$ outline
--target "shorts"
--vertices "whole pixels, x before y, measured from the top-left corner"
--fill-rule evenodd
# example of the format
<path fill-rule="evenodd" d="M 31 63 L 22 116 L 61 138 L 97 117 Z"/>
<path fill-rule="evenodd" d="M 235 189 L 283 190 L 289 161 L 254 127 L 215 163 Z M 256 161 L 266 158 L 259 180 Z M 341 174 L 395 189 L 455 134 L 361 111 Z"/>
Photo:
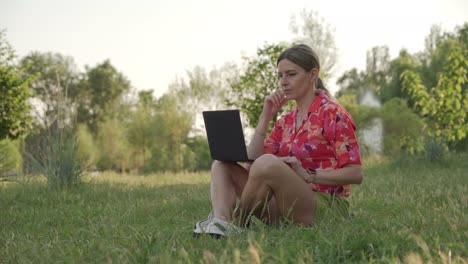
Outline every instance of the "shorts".
<path fill-rule="evenodd" d="M 326 221 L 336 219 L 349 219 L 349 210 L 350 204 L 346 197 L 333 195 L 326 193 L 318 192 L 314 192 L 316 201 L 315 218 L 314 223 L 317 224 L 325 220 Z"/>

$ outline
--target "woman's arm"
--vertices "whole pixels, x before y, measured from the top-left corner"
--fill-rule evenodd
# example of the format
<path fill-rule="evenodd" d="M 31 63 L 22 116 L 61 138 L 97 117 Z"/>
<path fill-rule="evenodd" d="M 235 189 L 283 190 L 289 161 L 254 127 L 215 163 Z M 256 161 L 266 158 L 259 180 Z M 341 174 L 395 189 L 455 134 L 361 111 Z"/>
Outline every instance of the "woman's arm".
<path fill-rule="evenodd" d="M 317 170 L 315 175 L 311 174 L 311 182 L 320 184 L 331 185 L 338 185 L 357 184 L 361 184 L 363 180 L 363 174 L 361 165 L 357 164 L 346 164 L 343 168 L 332 170 L 334 169 Z"/>
<path fill-rule="evenodd" d="M 327 185 L 339 185 L 356 184 L 360 184 L 363 179 L 363 175 L 361 165 L 357 164 L 346 164 L 343 168 L 339 169 L 331 169 L 317 170 L 312 172 L 304 169 L 301 165 L 300 161 L 295 157 L 280 157 L 280 159 L 287 163 L 292 169 L 308 183 L 315 183 Z"/>
<path fill-rule="evenodd" d="M 269 95 L 265 98 L 264 103 L 263 109 L 259 119 L 258 123 L 247 150 L 248 155 L 249 159 L 255 159 L 264 154 L 264 143 L 269 124 L 269 123 L 287 101 L 285 97 L 284 92 L 280 89 L 276 89 L 273 93 Z"/>
<path fill-rule="evenodd" d="M 269 123 L 270 120 L 262 113 L 259 118 L 259 121 L 251 140 L 247 150 L 248 155 L 249 159 L 253 160 L 264 154 L 264 143 Z"/>

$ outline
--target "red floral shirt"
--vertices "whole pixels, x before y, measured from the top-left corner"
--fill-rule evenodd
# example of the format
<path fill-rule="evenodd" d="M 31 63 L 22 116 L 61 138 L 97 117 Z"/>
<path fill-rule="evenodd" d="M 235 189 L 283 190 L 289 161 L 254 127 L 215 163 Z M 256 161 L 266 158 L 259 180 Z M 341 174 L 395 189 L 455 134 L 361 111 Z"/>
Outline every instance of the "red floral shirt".
<path fill-rule="evenodd" d="M 295 128 L 297 109 L 282 116 L 276 122 L 269 136 L 265 141 L 264 148 L 264 152 L 276 155 L 280 157 L 289 156 L 294 156 L 300 160 L 302 165 L 306 169 L 313 169 L 317 170 L 330 168 L 335 169 L 341 168 L 346 164 L 361 164 L 360 152 L 355 132 L 355 125 L 353 119 L 340 104 L 329 99 L 322 91 L 314 100 L 308 108 L 308 116 L 302 123 L 297 131 Z M 341 196 L 349 196 L 351 187 L 348 185 L 336 185 L 310 184 L 311 188 L 319 192 L 330 193 Z"/>

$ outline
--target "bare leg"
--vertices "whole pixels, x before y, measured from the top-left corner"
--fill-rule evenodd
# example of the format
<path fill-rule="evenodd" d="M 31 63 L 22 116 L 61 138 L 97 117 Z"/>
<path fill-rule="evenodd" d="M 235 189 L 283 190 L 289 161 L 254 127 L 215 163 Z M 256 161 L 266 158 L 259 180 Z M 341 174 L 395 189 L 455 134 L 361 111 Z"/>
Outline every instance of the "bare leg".
<path fill-rule="evenodd" d="M 212 165 L 211 174 L 211 200 L 214 213 L 214 216 L 225 221 L 230 221 L 232 216 L 232 212 L 236 206 L 237 198 L 241 196 L 242 191 L 247 181 L 248 175 L 248 171 L 243 167 L 236 163 L 230 163 L 226 162 L 214 161 Z"/>
<path fill-rule="evenodd" d="M 315 197 L 313 192 L 300 176 L 295 173 L 288 165 L 275 156 L 270 154 L 265 154 L 258 158 L 251 167 L 247 182 L 242 193 L 240 201 L 240 213 L 243 214 L 253 211 L 257 214 L 265 202 L 270 200 L 271 196 L 275 197 L 277 207 L 282 216 L 287 218 L 294 223 L 308 225 L 312 225 L 314 220 L 315 206 L 316 206 Z"/>

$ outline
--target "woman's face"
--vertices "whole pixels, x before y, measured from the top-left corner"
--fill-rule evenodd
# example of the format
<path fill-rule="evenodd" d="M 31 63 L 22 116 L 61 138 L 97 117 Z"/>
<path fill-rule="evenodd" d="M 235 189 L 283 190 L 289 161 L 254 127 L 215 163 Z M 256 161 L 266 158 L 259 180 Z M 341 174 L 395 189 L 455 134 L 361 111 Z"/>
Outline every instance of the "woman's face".
<path fill-rule="evenodd" d="M 315 77 L 318 71 L 315 69 L 307 73 L 303 68 L 287 59 L 283 59 L 278 63 L 278 67 L 279 84 L 285 95 L 288 100 L 294 100 L 300 98 L 304 96 L 309 92 L 314 92 L 315 82 Z"/>

